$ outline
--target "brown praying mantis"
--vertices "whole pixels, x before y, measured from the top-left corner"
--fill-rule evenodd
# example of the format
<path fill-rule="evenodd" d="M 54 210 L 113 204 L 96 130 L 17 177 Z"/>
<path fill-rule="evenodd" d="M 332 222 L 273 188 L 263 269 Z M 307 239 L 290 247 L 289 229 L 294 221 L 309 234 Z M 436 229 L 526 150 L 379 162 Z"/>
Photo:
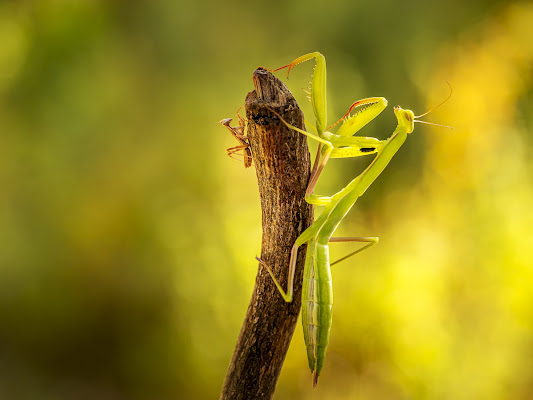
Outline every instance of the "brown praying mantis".
<path fill-rule="evenodd" d="M 235 155 L 243 156 L 243 160 L 245 168 L 251 167 L 252 163 L 252 156 L 249 143 L 248 138 L 245 133 L 246 131 L 246 119 L 239 114 L 240 107 L 237 111 L 237 117 L 239 121 L 239 126 L 233 127 L 230 124 L 233 118 L 228 118 L 218 121 L 227 128 L 235 139 L 239 142 L 239 145 L 227 149 L 227 153 L 229 157 L 239 160 Z M 239 151 L 243 151 L 245 154 L 239 154 Z"/>

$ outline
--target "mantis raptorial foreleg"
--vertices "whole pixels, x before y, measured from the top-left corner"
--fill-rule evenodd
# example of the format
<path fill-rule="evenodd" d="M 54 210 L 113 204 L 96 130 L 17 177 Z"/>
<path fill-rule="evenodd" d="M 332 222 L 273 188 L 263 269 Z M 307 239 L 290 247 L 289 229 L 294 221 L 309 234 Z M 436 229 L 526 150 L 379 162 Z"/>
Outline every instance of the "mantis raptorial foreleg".
<path fill-rule="evenodd" d="M 303 130 L 288 123 L 275 111 L 269 108 L 286 126 L 319 142 L 319 147 L 311 175 L 306 192 L 306 201 L 311 204 L 320 205 L 313 202 L 312 197 L 312 193 L 315 187 L 319 177 L 323 169 L 330 157 L 338 158 L 355 157 L 377 153 L 382 147 L 385 142 L 374 138 L 362 137 L 339 137 L 329 132 L 323 132 L 323 137 Z M 320 160 L 321 153 L 323 153 L 322 159 Z M 335 148 L 335 145 L 342 146 Z M 324 196 L 318 196 L 321 198 Z"/>
<path fill-rule="evenodd" d="M 353 103 L 346 114 L 337 122 L 327 128 L 326 69 L 325 57 L 319 51 L 301 56 L 289 64 L 270 71 L 276 71 L 287 68 L 287 77 L 293 67 L 301 63 L 314 58 L 316 62 L 309 93 L 316 122 L 315 127 L 316 135 L 305 134 L 319 141 L 319 146 L 311 174 L 306 196 L 312 193 L 320 175 L 329 158 L 335 158 L 356 157 L 376 153 L 383 144 L 378 139 L 352 136 L 382 112 L 387 105 L 387 100 L 382 97 L 374 97 L 361 100 Z M 335 134 L 327 131 L 340 123 L 344 122 Z M 299 132 L 303 132 L 288 124 L 280 117 L 287 126 Z"/>

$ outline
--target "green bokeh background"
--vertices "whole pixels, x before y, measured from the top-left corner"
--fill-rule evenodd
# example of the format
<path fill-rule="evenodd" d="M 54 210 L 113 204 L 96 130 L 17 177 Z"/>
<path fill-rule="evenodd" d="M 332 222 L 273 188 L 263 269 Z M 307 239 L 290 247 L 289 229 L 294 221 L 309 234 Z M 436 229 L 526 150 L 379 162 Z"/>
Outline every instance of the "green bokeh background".
<path fill-rule="evenodd" d="M 322 1 L 218 2 L 49 0 L 45 1 L 2 1 L 0 10 L 0 399 L 212 399 L 218 396 L 253 287 L 260 244 L 260 210 L 254 171 L 227 157 L 224 149 L 237 144 L 217 121 L 233 116 L 252 87 L 251 75 L 256 66 L 278 67 L 309 51 L 321 51 L 328 61 L 328 101 L 330 121 L 337 120 L 356 99 L 378 95 L 420 114 L 447 96 L 446 79 L 454 89 L 452 99 L 424 119 L 456 127 L 454 131 L 420 124 L 393 161 L 339 227 L 339 235 L 380 236 L 380 244 L 334 268 L 334 320 L 328 356 L 318 388 L 313 391 L 301 331 L 298 326 L 279 381 L 275 399 L 531 399 L 533 395 L 533 195 L 531 157 L 533 122 L 533 4 L 529 1 Z M 345 185 L 369 160 L 331 160 L 316 191 L 329 195 Z M 313 114 L 303 92 L 313 68 L 310 62 L 295 69 L 287 82 L 310 120 Z M 396 122 L 390 106 L 363 134 L 384 139 L 392 133 Z M 352 247 L 338 243 L 331 248 L 334 259 L 346 254 Z"/>

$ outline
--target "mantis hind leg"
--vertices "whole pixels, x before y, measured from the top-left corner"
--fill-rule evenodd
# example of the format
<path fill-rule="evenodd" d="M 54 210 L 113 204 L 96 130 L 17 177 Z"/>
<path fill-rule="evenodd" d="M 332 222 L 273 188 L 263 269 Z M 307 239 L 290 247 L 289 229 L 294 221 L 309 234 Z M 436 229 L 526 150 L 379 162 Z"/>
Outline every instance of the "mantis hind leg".
<path fill-rule="evenodd" d="M 329 264 L 331 266 L 349 258 L 350 257 L 361 252 L 366 249 L 378 243 L 380 238 L 376 237 L 332 237 L 328 242 L 354 242 L 367 243 L 366 245 L 343 257 Z"/>
<path fill-rule="evenodd" d="M 263 265 L 264 265 L 281 295 L 286 302 L 292 302 L 293 297 L 294 285 L 294 280 L 296 265 L 298 249 L 300 245 L 297 241 L 291 249 L 291 253 L 289 265 L 288 280 L 287 287 L 287 291 L 284 291 L 281 285 L 275 276 L 272 270 L 263 260 L 258 257 L 255 258 Z"/>
<path fill-rule="evenodd" d="M 278 290 L 286 302 L 291 302 L 293 297 L 294 287 L 294 281 L 298 251 L 299 247 L 308 242 L 314 237 L 316 236 L 316 226 L 311 225 L 297 238 L 291 249 L 291 252 L 289 264 L 287 291 L 285 292 L 279 282 L 276 278 L 271 268 L 263 260 L 258 257 L 256 259 L 265 266 Z"/>

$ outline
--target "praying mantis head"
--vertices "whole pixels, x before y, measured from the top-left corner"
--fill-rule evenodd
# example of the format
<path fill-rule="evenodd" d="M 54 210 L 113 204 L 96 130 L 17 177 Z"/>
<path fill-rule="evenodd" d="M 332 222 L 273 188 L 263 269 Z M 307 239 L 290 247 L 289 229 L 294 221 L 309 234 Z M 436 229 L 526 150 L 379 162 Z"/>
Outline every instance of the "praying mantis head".
<path fill-rule="evenodd" d="M 394 107 L 394 112 L 397 118 L 398 122 L 397 129 L 405 129 L 406 133 L 411 133 L 414 129 L 414 123 L 417 122 L 447 128 L 454 129 L 454 127 L 438 124 L 428 122 L 419 120 L 418 118 L 427 114 L 433 110 L 433 109 L 421 115 L 415 116 L 413 111 L 404 109 L 399 106 Z"/>
<path fill-rule="evenodd" d="M 399 106 L 394 107 L 394 112 L 398 121 L 398 127 L 404 128 L 407 133 L 411 133 L 414 129 L 414 125 L 415 119 L 414 113 L 410 110 L 403 109 Z"/>
<path fill-rule="evenodd" d="M 414 111 L 403 109 L 399 106 L 394 107 L 394 112 L 397 118 L 398 122 L 398 128 L 402 128 L 406 130 L 407 134 L 413 132 L 414 128 L 414 123 L 417 122 L 432 125 L 453 129 L 453 127 L 437 124 L 419 120 L 418 118 L 422 117 L 428 114 L 443 104 L 451 97 L 452 91 L 451 85 L 446 80 L 446 82 L 450 89 L 450 92 L 446 99 L 434 107 L 424 113 L 420 115 L 415 116 L 413 112 Z"/>

